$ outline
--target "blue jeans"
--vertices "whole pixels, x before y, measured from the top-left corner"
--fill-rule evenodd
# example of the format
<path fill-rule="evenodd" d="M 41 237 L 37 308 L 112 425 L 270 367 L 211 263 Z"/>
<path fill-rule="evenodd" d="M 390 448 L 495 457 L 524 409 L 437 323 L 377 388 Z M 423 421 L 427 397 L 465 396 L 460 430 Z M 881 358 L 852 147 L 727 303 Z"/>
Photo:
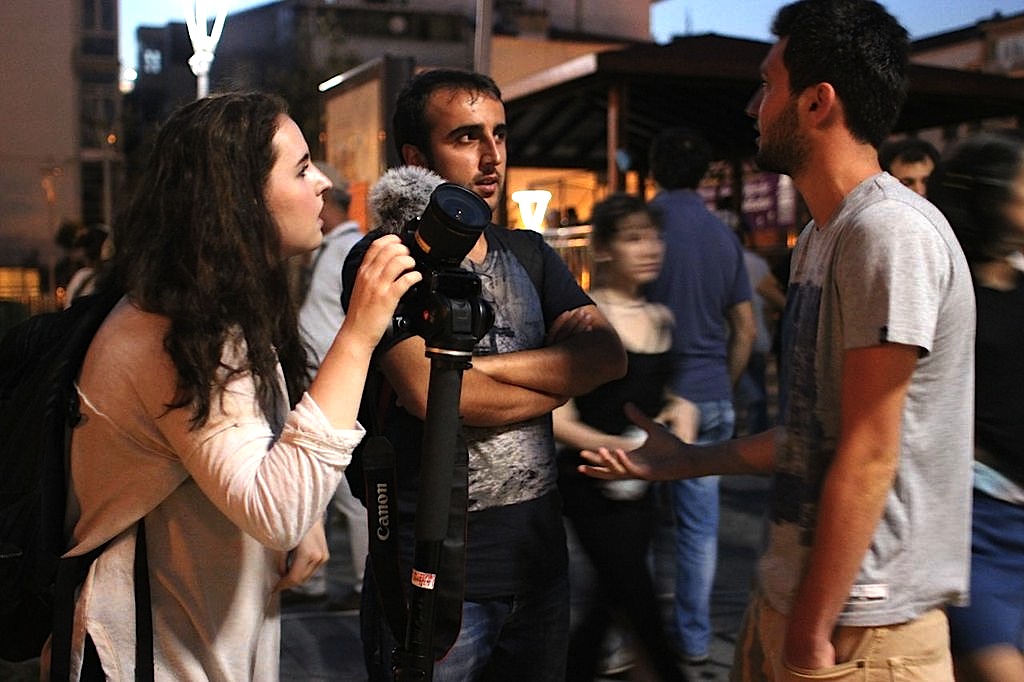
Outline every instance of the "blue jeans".
<path fill-rule="evenodd" d="M 710 614 L 710 602 L 717 561 L 719 506 L 719 476 L 708 477 L 672 482 L 670 486 L 676 538 L 676 575 L 674 628 L 681 654 L 696 657 L 708 655 L 712 633 Z M 697 442 L 701 444 L 718 442 L 732 438 L 735 425 L 735 412 L 730 400 L 699 402 L 700 420 Z"/>
<path fill-rule="evenodd" d="M 997 499 L 974 488 L 972 519 L 972 548 L 970 574 L 970 604 L 965 607 L 948 607 L 948 613 L 953 652 L 964 655 L 978 652 L 988 647 L 1004 645 L 1024 651 L 1024 507 Z"/>
<path fill-rule="evenodd" d="M 569 631 L 569 585 L 567 573 L 562 573 L 529 593 L 463 603 L 461 628 L 456 642 L 442 659 L 434 664 L 432 682 L 517 682 L 525 680 L 541 682 L 562 682 L 565 678 Z M 361 626 L 364 651 L 370 682 L 392 681 L 392 653 L 396 645 L 378 604 L 371 570 L 366 570 L 361 612 Z"/>

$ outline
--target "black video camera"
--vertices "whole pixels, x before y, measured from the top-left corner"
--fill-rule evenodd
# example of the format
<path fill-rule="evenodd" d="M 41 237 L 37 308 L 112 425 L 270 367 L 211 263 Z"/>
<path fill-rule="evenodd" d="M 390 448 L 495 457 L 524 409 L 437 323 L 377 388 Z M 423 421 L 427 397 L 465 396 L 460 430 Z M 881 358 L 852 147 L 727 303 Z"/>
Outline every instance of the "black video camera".
<path fill-rule="evenodd" d="M 407 222 L 401 233 L 402 241 L 409 249 L 423 280 L 408 291 L 396 311 L 394 325 L 397 330 L 407 330 L 424 338 L 429 348 L 470 354 L 476 343 L 493 324 L 493 312 L 488 304 L 480 298 L 481 284 L 477 274 L 461 268 L 461 262 L 477 242 L 485 226 L 489 223 L 491 212 L 487 204 L 473 192 L 459 185 L 445 182 L 439 185 L 431 193 L 427 206 L 420 216 Z"/>

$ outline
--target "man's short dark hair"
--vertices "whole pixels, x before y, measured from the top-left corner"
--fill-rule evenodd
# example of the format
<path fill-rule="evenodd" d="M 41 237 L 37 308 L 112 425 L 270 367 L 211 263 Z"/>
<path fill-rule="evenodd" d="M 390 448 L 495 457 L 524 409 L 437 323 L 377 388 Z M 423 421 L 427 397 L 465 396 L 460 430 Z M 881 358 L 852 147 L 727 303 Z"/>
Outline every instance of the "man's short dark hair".
<path fill-rule="evenodd" d="M 499 87 L 490 77 L 476 72 L 453 69 L 436 69 L 418 73 L 404 86 L 398 96 L 392 123 L 394 142 L 399 158 L 402 158 L 402 147 L 406 144 L 411 144 L 429 157 L 430 153 L 429 143 L 430 131 L 425 114 L 426 104 L 431 95 L 437 90 L 446 89 L 469 92 L 478 95 L 485 95 L 501 101 L 502 97 Z"/>
<path fill-rule="evenodd" d="M 907 164 L 918 163 L 930 159 L 936 167 L 940 160 L 940 155 L 937 149 L 929 142 L 920 138 L 908 137 L 895 140 L 888 140 L 881 145 L 878 152 L 880 166 L 886 171 L 890 171 L 894 162 L 899 162 Z"/>
<path fill-rule="evenodd" d="M 652 178 L 664 189 L 671 190 L 683 188 L 688 189 L 695 189 L 703 178 L 712 160 L 712 148 L 704 137 L 694 130 L 687 128 L 667 128 L 654 137 L 650 150 L 650 167 Z"/>
<path fill-rule="evenodd" d="M 848 128 L 855 138 L 877 147 L 885 140 L 896 123 L 906 97 L 906 73 L 909 60 L 909 42 L 906 30 L 879 4 L 871 0 L 799 0 L 779 9 L 772 26 L 772 33 L 782 39 L 789 39 L 782 59 L 789 73 L 791 93 L 796 94 L 813 85 L 826 82 L 832 85 L 842 103 Z"/>

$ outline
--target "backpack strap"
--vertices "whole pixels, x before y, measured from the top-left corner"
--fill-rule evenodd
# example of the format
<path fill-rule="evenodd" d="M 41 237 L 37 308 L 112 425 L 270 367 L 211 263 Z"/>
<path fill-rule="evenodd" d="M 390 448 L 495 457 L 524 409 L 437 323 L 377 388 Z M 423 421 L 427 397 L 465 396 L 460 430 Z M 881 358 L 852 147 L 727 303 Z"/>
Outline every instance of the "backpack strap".
<path fill-rule="evenodd" d="M 70 453 L 73 429 L 81 420 L 77 391 L 73 383 L 83 363 L 92 338 L 121 297 L 120 293 L 111 288 L 76 300 L 69 310 L 80 316 L 65 343 L 74 350 L 63 362 L 61 384 L 67 393 L 59 396 L 60 408 L 66 410 L 62 441 L 48 444 L 44 451 L 44 494 L 41 525 L 52 530 L 48 539 L 53 552 L 59 556 L 63 546 L 63 538 L 57 539 L 64 520 L 64 498 L 68 484 L 65 469 Z M 51 680 L 64 682 L 70 678 L 70 662 L 77 590 L 84 581 L 95 559 L 109 547 L 109 541 L 83 555 L 58 559 L 53 600 L 53 628 L 51 646 Z M 134 581 L 136 620 L 136 681 L 151 682 L 154 678 L 152 613 L 144 518 L 137 522 L 134 564 Z"/>
<path fill-rule="evenodd" d="M 81 556 L 62 558 L 58 564 L 54 598 L 54 623 L 51 645 L 50 682 L 65 682 L 71 678 L 70 663 L 77 589 L 84 581 L 93 563 L 110 545 L 110 541 Z M 135 667 L 135 682 L 154 682 L 154 665 L 152 611 L 145 528 L 145 518 L 137 521 L 134 560 L 134 587 L 136 626 Z M 93 671 L 97 677 L 102 677 L 102 671 Z M 88 676 L 83 670 L 83 679 Z"/>
<path fill-rule="evenodd" d="M 84 580 L 93 562 L 108 547 L 109 541 L 81 556 L 63 558 L 58 562 L 56 580 L 54 589 L 53 626 L 51 645 L 50 678 L 51 682 L 65 682 L 70 679 L 70 662 L 75 606 L 75 594 L 78 587 Z"/>
<path fill-rule="evenodd" d="M 152 609 L 145 526 L 145 516 L 138 521 L 133 569 L 136 624 L 136 641 L 135 676 L 136 682 L 154 682 L 154 657 Z"/>

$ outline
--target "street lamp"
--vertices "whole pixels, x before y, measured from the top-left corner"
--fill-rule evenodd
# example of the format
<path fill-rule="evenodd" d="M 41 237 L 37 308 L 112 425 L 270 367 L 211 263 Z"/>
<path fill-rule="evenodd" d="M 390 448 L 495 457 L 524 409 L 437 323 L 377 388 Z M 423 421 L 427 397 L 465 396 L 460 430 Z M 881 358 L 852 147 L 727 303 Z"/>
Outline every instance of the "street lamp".
<path fill-rule="evenodd" d="M 209 73 L 214 57 L 214 51 L 222 33 L 226 15 L 226 0 L 183 0 L 185 7 L 185 16 L 188 30 L 194 53 L 188 63 L 197 79 L 197 98 L 205 97 L 209 90 Z M 211 11 L 216 12 L 211 32 L 207 35 L 208 21 Z"/>

